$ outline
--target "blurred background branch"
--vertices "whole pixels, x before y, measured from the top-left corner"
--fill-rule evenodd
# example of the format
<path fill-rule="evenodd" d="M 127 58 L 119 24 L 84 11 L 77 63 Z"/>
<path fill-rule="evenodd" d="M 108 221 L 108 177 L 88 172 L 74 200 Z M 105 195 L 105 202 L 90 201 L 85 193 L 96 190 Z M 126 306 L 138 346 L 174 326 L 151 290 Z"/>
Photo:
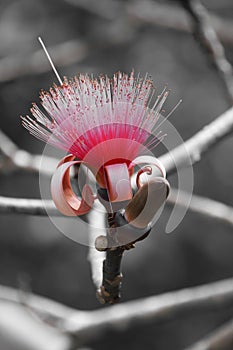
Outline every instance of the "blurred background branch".
<path fill-rule="evenodd" d="M 176 5 L 158 3 L 154 1 L 147 0 L 141 1 L 129 1 L 124 4 L 114 0 L 109 1 L 103 0 L 96 2 L 92 0 L 64 0 L 79 9 L 83 9 L 92 14 L 104 20 L 110 21 L 110 25 L 114 26 L 114 24 L 119 17 L 125 17 L 126 23 L 131 24 L 130 31 L 133 31 L 132 35 L 135 37 L 140 26 L 144 24 L 149 24 L 186 32 L 192 32 L 192 27 L 188 15 L 183 9 Z M 232 21 L 209 15 L 204 7 L 199 2 L 198 6 L 191 1 L 189 6 L 184 6 L 191 15 L 195 24 L 196 32 L 201 43 L 210 54 L 214 63 L 223 76 L 229 90 L 232 96 L 232 84 L 230 76 L 231 69 L 229 64 L 224 55 L 224 50 L 215 33 L 216 32 L 222 42 L 233 45 L 233 26 Z M 123 43 L 127 40 L 126 36 L 114 31 L 115 34 L 112 40 L 103 40 L 94 42 L 91 38 L 74 39 L 63 42 L 53 46 L 49 46 L 48 49 L 57 67 L 65 67 L 75 63 L 79 63 L 93 54 L 96 49 L 102 49 Z M 0 82 L 5 82 L 17 79 L 23 76 L 40 74 L 52 70 L 44 57 L 42 49 L 32 53 L 28 53 L 24 56 L 14 55 L 5 57 L 0 60 Z M 107 35 L 107 32 L 102 35 Z"/>
<path fill-rule="evenodd" d="M 52 200 L 29 199 L 23 198 L 16 198 L 6 197 L 0 196 L 0 213 L 3 214 L 19 214 L 32 215 L 45 216 L 49 215 L 54 216 L 63 216 L 58 211 L 55 206 Z"/>
<path fill-rule="evenodd" d="M 0 130 L 0 150 L 2 157 L 0 160 L 0 170 L 3 172 L 7 172 L 18 169 L 27 171 L 32 172 L 39 172 L 45 175 L 52 175 L 57 166 L 58 162 L 57 160 L 49 156 L 43 155 L 43 166 L 41 166 L 42 155 L 33 155 L 27 151 L 21 149 L 5 134 Z"/>
<path fill-rule="evenodd" d="M 199 0 L 181 0 L 185 9 L 187 10 L 191 17 L 193 21 L 193 32 L 196 39 L 200 45 L 206 53 L 209 60 L 213 65 L 220 76 L 225 86 L 228 97 L 231 104 L 233 103 L 233 69 L 231 63 L 227 59 L 225 55 L 225 51 L 223 46 L 219 40 L 215 30 L 212 24 L 210 16 L 206 8 L 202 4 Z"/>
<path fill-rule="evenodd" d="M 62 216 L 55 206 L 52 200 L 29 199 L 23 198 L 13 198 L 0 196 L 0 214 L 18 214 L 42 216 Z M 189 211 L 196 213 L 213 220 L 220 221 L 228 225 L 233 226 L 233 208 L 225 204 L 212 199 L 196 195 L 193 195 L 189 206 Z M 92 267 L 94 285 L 99 286 L 100 277 L 98 265 L 97 261 L 102 255 L 93 248 L 95 240 L 98 236 L 104 233 L 105 227 L 105 216 L 102 208 L 98 210 L 99 203 L 96 203 L 94 209 L 89 213 L 88 217 L 90 225 L 90 240 L 91 250 L 89 255 L 89 259 Z M 176 203 L 180 206 L 186 206 L 190 195 L 183 191 L 179 191 L 179 198 L 177 198 L 178 190 L 172 187 L 167 201 L 171 205 Z M 96 230 L 94 223 L 98 222 L 99 230 Z"/>
<path fill-rule="evenodd" d="M 201 160 L 203 154 L 213 148 L 217 144 L 228 136 L 232 135 L 233 129 L 233 108 L 231 108 L 218 117 L 209 124 L 186 141 L 182 145 L 178 146 L 169 152 L 159 158 L 164 165 L 166 169 L 168 175 L 172 173 L 177 169 L 184 168 L 192 165 Z"/>
<path fill-rule="evenodd" d="M 183 313 L 187 313 L 194 309 L 210 310 L 225 307 L 232 303 L 233 299 L 233 278 L 200 286 L 184 289 L 155 296 L 148 297 L 134 301 L 127 302 L 107 308 L 91 311 L 81 311 L 70 308 L 48 299 L 30 294 L 27 297 L 25 305 L 22 305 L 30 314 L 38 317 L 45 323 L 49 324 L 54 328 L 64 333 L 72 336 L 75 335 L 79 342 L 85 343 L 92 338 L 96 338 L 104 336 L 106 332 L 111 330 L 128 329 L 136 323 L 144 324 L 168 321 L 179 316 Z M 0 300 L 17 304 L 21 304 L 18 291 L 8 287 L 1 286 L 0 291 Z M 4 319 L 3 315 L 3 320 L 0 316 L 1 323 Z"/>
<path fill-rule="evenodd" d="M 193 194 L 189 207 L 189 211 L 203 215 L 204 217 L 218 221 L 218 220 L 228 225 L 233 226 L 233 208 L 223 203 L 216 201 L 212 199 L 200 196 Z M 189 195 L 183 191 L 179 191 L 179 199 L 177 198 L 178 190 L 172 187 L 169 196 L 167 200 L 169 204 L 173 204 L 177 203 L 178 205 L 183 206 L 187 205 L 189 199 Z"/>
<path fill-rule="evenodd" d="M 15 55 L 10 56 L 0 59 L 0 83 L 2 83 L 20 78 L 22 76 L 42 74 L 51 70 L 51 68 L 46 59 L 43 50 L 40 50 L 24 55 L 19 56 Z M 87 44 L 79 40 L 70 40 L 63 43 L 48 48 L 52 58 L 54 56 L 54 62 L 57 67 L 64 67 L 81 61 L 86 58 L 89 53 L 89 49 Z"/>
<path fill-rule="evenodd" d="M 196 343 L 185 349 L 186 350 L 221 350 L 229 350 L 232 348 L 233 338 L 233 320 L 231 320 L 215 330 L 210 334 Z"/>
<path fill-rule="evenodd" d="M 173 3 L 159 2 L 149 0 L 137 1 L 137 0 L 129 3 L 128 8 L 128 12 L 130 17 L 134 20 L 140 24 L 147 23 L 149 24 L 183 32 L 192 33 L 192 27 L 190 23 L 189 17 L 185 10 L 176 5 L 174 0 Z M 221 41 L 224 43 L 232 45 L 233 43 L 233 25 L 231 20 L 223 19 L 215 15 L 211 15 L 211 22 Z"/>

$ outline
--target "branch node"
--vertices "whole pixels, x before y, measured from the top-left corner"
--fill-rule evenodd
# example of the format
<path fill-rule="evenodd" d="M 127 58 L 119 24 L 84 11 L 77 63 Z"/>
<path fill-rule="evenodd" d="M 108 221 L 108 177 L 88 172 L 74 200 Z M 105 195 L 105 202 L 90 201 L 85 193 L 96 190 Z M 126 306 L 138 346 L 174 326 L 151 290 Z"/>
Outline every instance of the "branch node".
<path fill-rule="evenodd" d="M 101 235 L 97 237 L 95 241 L 95 246 L 96 250 L 100 251 L 101 252 L 107 251 L 109 249 L 108 244 L 108 240 L 106 236 L 102 235 Z"/>
<path fill-rule="evenodd" d="M 123 277 L 123 276 L 124 275 L 120 274 L 116 276 L 115 277 L 113 280 L 110 280 L 106 279 L 106 281 L 110 286 L 115 287 L 120 285 L 122 281 Z"/>

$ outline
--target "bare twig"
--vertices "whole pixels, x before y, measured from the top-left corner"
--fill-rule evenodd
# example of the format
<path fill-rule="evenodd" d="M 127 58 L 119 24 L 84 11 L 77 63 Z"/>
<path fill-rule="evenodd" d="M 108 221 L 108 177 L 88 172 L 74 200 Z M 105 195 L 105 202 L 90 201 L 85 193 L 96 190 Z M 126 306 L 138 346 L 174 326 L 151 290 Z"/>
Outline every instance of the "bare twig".
<path fill-rule="evenodd" d="M 25 306 L 22 302 L 22 299 L 20 294 L 20 290 L 15 289 L 10 287 L 2 286 L 1 284 L 0 289 L 0 300 L 13 303 L 22 305 L 22 306 L 27 308 L 27 310 L 32 310 L 37 315 L 41 317 L 44 321 L 49 323 L 49 320 L 53 320 L 52 325 L 59 329 L 59 324 L 60 320 L 67 319 L 74 311 L 66 306 L 49 299 L 31 294 L 27 294 L 27 299 L 23 298 L 27 301 Z M 80 310 L 80 316 L 82 313 Z"/>
<path fill-rule="evenodd" d="M 22 350 L 43 350 L 47 349 L 52 350 L 74 350 L 72 342 L 72 337 L 50 327 L 38 320 L 37 320 L 23 308 L 19 305 L 16 305 L 4 302 L 0 302 L 0 329 L 1 349 Z"/>
<path fill-rule="evenodd" d="M 25 75 L 34 75 L 43 73 L 51 70 L 51 68 L 44 56 L 43 50 L 39 50 L 33 53 L 23 56 L 15 57 L 17 56 L 11 56 L 4 58 L 0 60 L 0 82 L 4 82 L 15 79 Z M 54 60 L 54 62 L 57 67 L 66 66 L 75 63 L 79 62 L 84 59 L 87 55 L 89 51 L 87 44 L 84 43 L 78 40 L 71 40 L 49 48 L 49 51 Z"/>
<path fill-rule="evenodd" d="M 229 350 L 233 348 L 233 320 L 230 320 L 230 321 L 215 330 L 207 336 L 196 343 L 185 349 L 188 350 Z"/>
<path fill-rule="evenodd" d="M 144 239 L 149 235 L 151 228 L 149 224 L 151 220 L 151 210 L 146 210 L 146 214 L 141 216 L 140 226 L 133 225 L 135 222 L 133 212 L 135 215 L 135 207 L 138 206 L 137 211 L 140 209 L 139 217 L 145 206 L 145 202 L 148 198 L 148 184 L 146 184 L 140 188 L 138 192 L 129 203 L 125 203 L 125 215 L 118 211 L 119 209 L 124 207 L 123 202 L 115 202 L 111 204 L 111 210 L 107 213 L 108 225 L 106 236 L 100 236 L 96 238 L 95 245 L 96 249 L 102 251 L 106 251 L 106 256 L 103 262 L 102 284 L 97 291 L 97 297 L 101 303 L 106 303 L 113 304 L 119 301 L 121 297 L 121 285 L 122 281 L 121 264 L 124 252 L 135 247 L 135 243 Z M 108 195 L 103 189 L 98 191 L 98 197 L 100 201 L 105 207 L 107 211 L 109 206 Z M 155 197 L 155 191 L 151 190 L 152 195 L 149 200 Z M 154 207 L 153 214 L 157 211 L 156 204 Z M 167 188 L 163 188 L 164 192 L 167 192 Z M 129 221 L 134 221 L 132 226 Z M 158 187 L 157 184 L 153 188 Z M 130 206 L 133 201 L 134 203 Z"/>
<path fill-rule="evenodd" d="M 232 105 L 233 101 L 233 69 L 231 65 L 227 59 L 226 60 L 224 49 L 218 38 L 216 33 L 212 25 L 210 17 L 206 9 L 199 0 L 181 0 L 184 7 L 192 17 L 194 26 L 194 35 L 200 44 L 203 49 L 207 54 L 211 63 L 213 64 L 222 79 L 222 80 L 225 85 L 227 94 Z"/>
<path fill-rule="evenodd" d="M 105 303 L 113 304 L 119 301 L 121 297 L 120 292 L 122 278 L 121 269 L 121 264 L 122 258 L 124 251 L 124 247 L 120 246 L 121 247 L 115 247 L 111 249 L 107 249 L 106 254 L 105 261 L 104 259 L 103 263 L 102 284 L 97 291 L 97 297 L 100 302 L 104 304 Z M 108 214 L 108 219 L 109 227 L 107 230 L 107 236 L 106 238 L 107 242 L 113 240 L 114 233 L 112 232 L 116 226 L 115 219 L 115 214 Z"/>
<path fill-rule="evenodd" d="M 142 23 L 148 23 L 179 30 L 191 32 L 190 24 L 187 16 L 184 11 L 176 6 L 172 6 L 153 2 L 149 0 L 145 1 L 133 1 L 132 4 L 121 6 L 117 2 L 113 1 L 114 6 L 109 6 L 109 1 L 103 1 L 104 12 L 101 8 L 101 3 L 96 6 L 96 1 L 77 0 L 66 0 L 75 5 L 86 9 L 90 12 L 107 19 L 119 16 L 119 10 L 124 12 L 129 19 Z M 4 82 L 16 79 L 22 76 L 40 74 L 48 71 L 51 69 L 43 56 L 42 50 L 39 50 L 26 56 L 11 56 L 0 59 L 0 82 Z M 88 43 L 84 41 L 74 39 L 48 48 L 56 66 L 61 67 L 80 62 L 88 56 L 93 51 Z M 222 42 L 233 45 L 233 26 L 231 21 L 225 19 L 223 20 L 214 16 L 210 16 L 213 21 L 213 25 Z M 106 44 L 103 40 L 98 42 L 98 48 L 106 47 Z M 111 45 L 115 43 L 109 41 L 107 45 Z M 131 26 L 131 30 L 136 30 L 138 29 Z M 121 39 L 117 39 L 118 45 Z M 122 39 L 124 42 L 124 35 Z"/>
<path fill-rule="evenodd" d="M 39 350 L 43 350 L 48 348 L 52 350 L 71 350 L 70 346 L 72 341 L 69 335 L 62 334 L 59 328 L 59 324 L 60 320 L 70 316 L 70 310 L 64 306 L 51 300 L 33 295 L 27 295 L 26 300 L 28 304 L 23 306 L 20 291 L 8 287 L 2 286 L 0 288 L 0 326 L 1 346 L 4 339 L 11 349 Z M 55 328 L 48 327 L 48 324 L 55 325 Z"/>
<path fill-rule="evenodd" d="M 18 169 L 30 171 L 35 172 L 39 172 L 45 175 L 52 175 L 57 166 L 58 162 L 55 158 L 43 155 L 43 168 L 41 165 L 42 159 L 42 155 L 34 155 L 24 150 L 18 148 L 18 146 L 6 135 L 0 130 L 0 152 L 4 155 L 4 160 L 2 160 L 0 169 L 5 171 L 9 169 Z"/>
<path fill-rule="evenodd" d="M 123 304 L 115 305 L 110 308 L 90 312 L 85 322 L 80 322 L 80 320 L 75 314 L 69 319 L 65 321 L 64 328 L 69 332 L 78 334 L 80 336 L 90 336 L 94 333 L 99 335 L 102 331 L 106 331 L 110 329 L 115 329 L 124 325 L 124 329 L 126 329 L 133 325 L 135 321 L 142 323 L 145 322 L 158 322 L 167 318 L 170 319 L 175 317 L 179 313 L 184 313 L 194 308 L 207 309 L 214 307 L 232 304 L 233 298 L 233 279 L 221 281 L 200 286 L 181 290 L 175 292 L 171 292 L 156 296 L 149 297 L 135 301 L 127 302 Z"/>
<path fill-rule="evenodd" d="M 44 216 L 42 215 L 57 216 L 62 215 L 56 209 L 52 200 L 27 199 L 19 198 L 13 198 L 0 196 L 0 214 L 16 214 L 35 215 Z M 233 227 L 233 208 L 223 203 L 207 198 L 201 196 L 193 195 L 189 206 L 189 210 L 204 216 L 227 224 Z M 95 284 L 97 288 L 100 286 L 101 278 L 102 263 L 106 254 L 97 251 L 94 247 L 94 242 L 97 237 L 104 234 L 104 227 L 105 218 L 104 214 L 100 212 L 95 212 L 94 210 L 88 215 L 89 222 L 92 227 L 90 227 L 90 249 L 88 258 L 90 262 L 92 270 L 94 284 Z M 187 205 L 187 195 L 184 191 L 180 193 L 179 202 L 177 198 L 178 191 L 176 189 L 172 188 L 167 201 L 172 204 L 176 203 L 181 206 Z M 98 221 L 98 227 L 103 224 L 103 229 L 98 228 L 98 231 L 95 226 Z"/>
<path fill-rule="evenodd" d="M 0 196 L 0 213 L 3 214 L 21 214 L 43 216 L 47 215 L 56 216 L 60 216 L 62 215 L 56 208 L 52 200 L 45 200 L 35 199 L 17 198 L 13 198 Z"/>
<path fill-rule="evenodd" d="M 187 17 L 183 11 L 176 6 L 159 4 L 149 0 L 145 2 L 138 1 L 134 2 L 123 9 L 130 19 L 136 20 L 141 23 L 148 22 L 152 24 L 170 28 L 189 32 L 191 31 L 190 24 Z M 4 82 L 16 79 L 22 76 L 40 74 L 48 71 L 51 69 L 43 56 L 42 49 L 26 56 L 11 56 L 0 59 L 0 82 Z M 89 44 L 83 41 L 74 39 L 48 48 L 51 54 L 57 67 L 67 66 L 81 61 L 87 57 L 92 51 Z M 213 20 L 213 25 L 221 41 L 233 45 L 233 26 L 231 21 L 224 19 L 224 21 L 217 17 L 211 16 Z M 105 1 L 108 5 L 104 11 L 100 10 L 99 1 L 98 6 L 90 7 L 90 3 L 96 3 L 93 1 L 81 1 L 69 0 L 70 4 L 72 2 L 76 3 L 76 6 L 84 7 L 93 13 L 93 10 L 96 15 L 109 19 L 118 14 L 117 10 L 119 6 L 115 1 L 113 7 L 109 6 L 109 2 Z M 122 10 L 120 5 L 120 10 Z"/>
<path fill-rule="evenodd" d="M 195 195 L 192 195 L 191 203 L 189 205 L 189 211 L 197 213 L 211 219 L 218 220 L 231 226 L 233 226 L 233 208 L 223 203 L 207 198 Z M 174 204 L 175 203 L 181 206 L 185 206 L 189 200 L 189 196 L 183 191 L 179 191 L 179 202 L 177 199 L 178 190 L 172 188 L 169 195 L 168 200 L 167 198 L 168 203 Z"/>
<path fill-rule="evenodd" d="M 98 6 L 95 0 L 64 0 L 72 5 L 85 10 L 90 13 L 95 15 L 105 20 L 112 20 L 117 18 L 121 13 L 125 13 L 128 17 L 129 21 L 133 21 L 140 24 L 147 23 L 154 25 L 190 33 L 192 30 L 187 12 L 175 5 L 165 4 L 149 0 L 144 0 L 143 2 L 139 0 L 130 1 L 123 6 L 118 2 L 111 0 L 102 0 L 98 1 Z M 222 42 L 230 44 L 233 44 L 233 26 L 231 21 L 226 19 L 223 20 L 217 16 L 211 15 L 211 21 L 213 22 L 213 26 Z"/>
<path fill-rule="evenodd" d="M 91 311 L 80 311 L 69 308 L 58 303 L 44 298 L 31 295 L 27 302 L 27 306 L 46 321 L 50 321 L 53 326 L 69 334 L 75 334 L 79 340 L 85 341 L 95 337 L 101 336 L 110 329 L 118 329 L 123 326 L 125 330 L 129 328 L 136 322 L 158 322 L 173 318 L 179 314 L 188 312 L 192 309 L 209 309 L 232 305 L 233 297 L 233 278 L 228 279 L 196 287 L 188 288 L 177 291 L 128 302 L 99 310 Z M 10 288 L 4 287 L 0 287 L 0 300 L 10 301 L 14 303 L 19 303 L 18 292 Z"/>
<path fill-rule="evenodd" d="M 149 0 L 144 0 L 143 2 L 139 0 L 136 0 L 131 2 L 128 6 L 128 14 L 131 19 L 138 21 L 143 24 L 144 23 L 148 23 L 152 25 L 160 26 L 171 29 L 190 33 L 192 30 L 190 23 L 189 17 L 185 10 L 175 5 L 165 4 Z M 221 41 L 227 44 L 233 45 L 233 25 L 231 20 L 225 19 L 224 20 L 214 15 L 211 15 L 211 22 Z"/>
<path fill-rule="evenodd" d="M 97 291 L 97 298 L 102 305 L 106 303 L 110 304 L 114 304 L 120 301 L 121 297 L 121 286 L 122 282 L 121 265 L 124 250 L 121 246 L 112 250 L 108 250 L 106 253 L 106 258 L 103 263 L 102 284 Z"/>
<path fill-rule="evenodd" d="M 104 40 L 101 37 L 99 41 L 95 40 L 95 47 L 92 47 L 88 42 L 75 39 L 64 42 L 48 48 L 48 50 L 53 58 L 53 61 L 56 67 L 64 67 L 72 64 L 76 64 L 80 62 L 96 49 L 100 49 L 117 45 L 121 42 L 125 42 L 125 36 L 118 36 L 120 37 Z M 23 76 L 33 75 L 33 76 L 47 72 L 51 70 L 51 67 L 45 58 L 42 49 L 29 54 L 17 56 L 10 56 L 0 59 L 0 83 L 14 80 Z"/>
<path fill-rule="evenodd" d="M 183 144 L 175 148 L 171 151 L 160 157 L 159 159 L 164 165 L 166 169 L 168 175 L 173 173 L 177 169 L 185 168 L 192 165 L 201 160 L 202 155 L 206 152 L 210 150 L 217 144 L 228 136 L 233 132 L 233 108 L 231 108 L 225 112 L 209 124 L 202 129 L 189 139 Z M 187 157 L 187 153 L 189 154 L 190 158 Z"/>

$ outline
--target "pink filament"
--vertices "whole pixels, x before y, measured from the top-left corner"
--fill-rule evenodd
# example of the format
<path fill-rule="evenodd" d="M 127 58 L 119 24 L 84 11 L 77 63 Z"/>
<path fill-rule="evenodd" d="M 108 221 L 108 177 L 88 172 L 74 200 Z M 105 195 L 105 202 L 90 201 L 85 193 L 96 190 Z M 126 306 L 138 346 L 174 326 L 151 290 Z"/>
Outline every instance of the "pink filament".
<path fill-rule="evenodd" d="M 107 141 L 114 140 L 114 147 L 118 147 L 123 152 L 120 158 L 127 159 L 132 159 L 137 156 L 141 155 L 142 147 L 139 145 L 146 145 L 147 140 L 155 127 L 159 117 L 161 109 L 167 97 L 168 92 L 164 90 L 161 95 L 157 98 L 151 110 L 148 105 L 151 101 L 155 90 L 152 81 L 148 79 L 134 76 L 134 71 L 129 75 L 118 72 L 110 79 L 101 75 L 97 80 L 87 75 L 80 75 L 69 82 L 66 78 L 62 86 L 58 86 L 54 85 L 49 92 L 42 92 L 40 98 L 45 111 L 40 110 L 35 103 L 31 110 L 33 117 L 28 116 L 22 117 L 24 126 L 28 129 L 31 134 L 40 139 L 66 151 L 71 153 L 80 159 L 84 159 L 92 149 L 96 148 L 99 144 L 103 144 Z M 99 157 L 98 164 L 103 163 L 103 158 L 109 158 L 109 154 L 112 146 L 108 144 L 108 147 L 102 147 L 102 152 L 96 152 L 95 157 Z M 155 136 L 148 146 L 154 147 L 157 139 Z M 121 140 L 128 140 L 127 144 Z"/>

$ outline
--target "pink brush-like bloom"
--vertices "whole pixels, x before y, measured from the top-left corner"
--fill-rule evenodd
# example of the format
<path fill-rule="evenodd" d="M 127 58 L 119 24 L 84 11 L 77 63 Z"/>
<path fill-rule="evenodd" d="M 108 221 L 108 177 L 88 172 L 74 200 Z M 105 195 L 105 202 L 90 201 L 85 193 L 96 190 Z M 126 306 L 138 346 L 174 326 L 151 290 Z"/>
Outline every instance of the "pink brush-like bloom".
<path fill-rule="evenodd" d="M 95 175 L 100 187 L 108 188 L 110 201 L 123 200 L 132 197 L 132 193 L 129 179 L 134 165 L 134 159 L 144 154 L 148 149 L 152 150 L 163 138 L 158 133 L 157 137 L 152 136 L 156 129 L 160 112 L 169 92 L 165 90 L 158 96 L 151 109 L 149 105 L 153 98 L 155 90 L 152 81 L 146 78 L 135 77 L 133 72 L 129 75 L 118 72 L 111 80 L 106 76 L 101 76 L 97 79 L 86 75 L 80 75 L 69 82 L 66 78 L 61 86 L 54 85 L 49 92 L 42 91 L 40 97 L 44 112 L 35 103 L 31 109 L 33 117 L 28 116 L 22 117 L 24 126 L 28 129 L 31 134 L 40 139 L 73 155 L 73 157 L 66 157 L 58 167 L 59 176 L 55 174 L 52 184 L 52 196 L 59 210 L 67 201 L 73 215 L 80 215 L 81 201 L 74 196 L 68 177 L 70 167 L 74 162 L 75 157 L 89 167 Z M 90 191 L 88 195 L 89 200 L 85 202 L 83 207 L 89 202 L 88 211 L 92 204 Z M 165 171 L 157 161 L 153 161 L 160 169 L 163 177 Z M 54 193 L 56 186 L 61 188 L 58 196 Z M 63 191 L 63 202 L 61 207 L 58 203 L 62 202 L 60 197 L 61 191 Z M 69 208 L 62 211 L 68 216 Z M 123 180 L 121 185 L 119 187 L 119 180 Z"/>

